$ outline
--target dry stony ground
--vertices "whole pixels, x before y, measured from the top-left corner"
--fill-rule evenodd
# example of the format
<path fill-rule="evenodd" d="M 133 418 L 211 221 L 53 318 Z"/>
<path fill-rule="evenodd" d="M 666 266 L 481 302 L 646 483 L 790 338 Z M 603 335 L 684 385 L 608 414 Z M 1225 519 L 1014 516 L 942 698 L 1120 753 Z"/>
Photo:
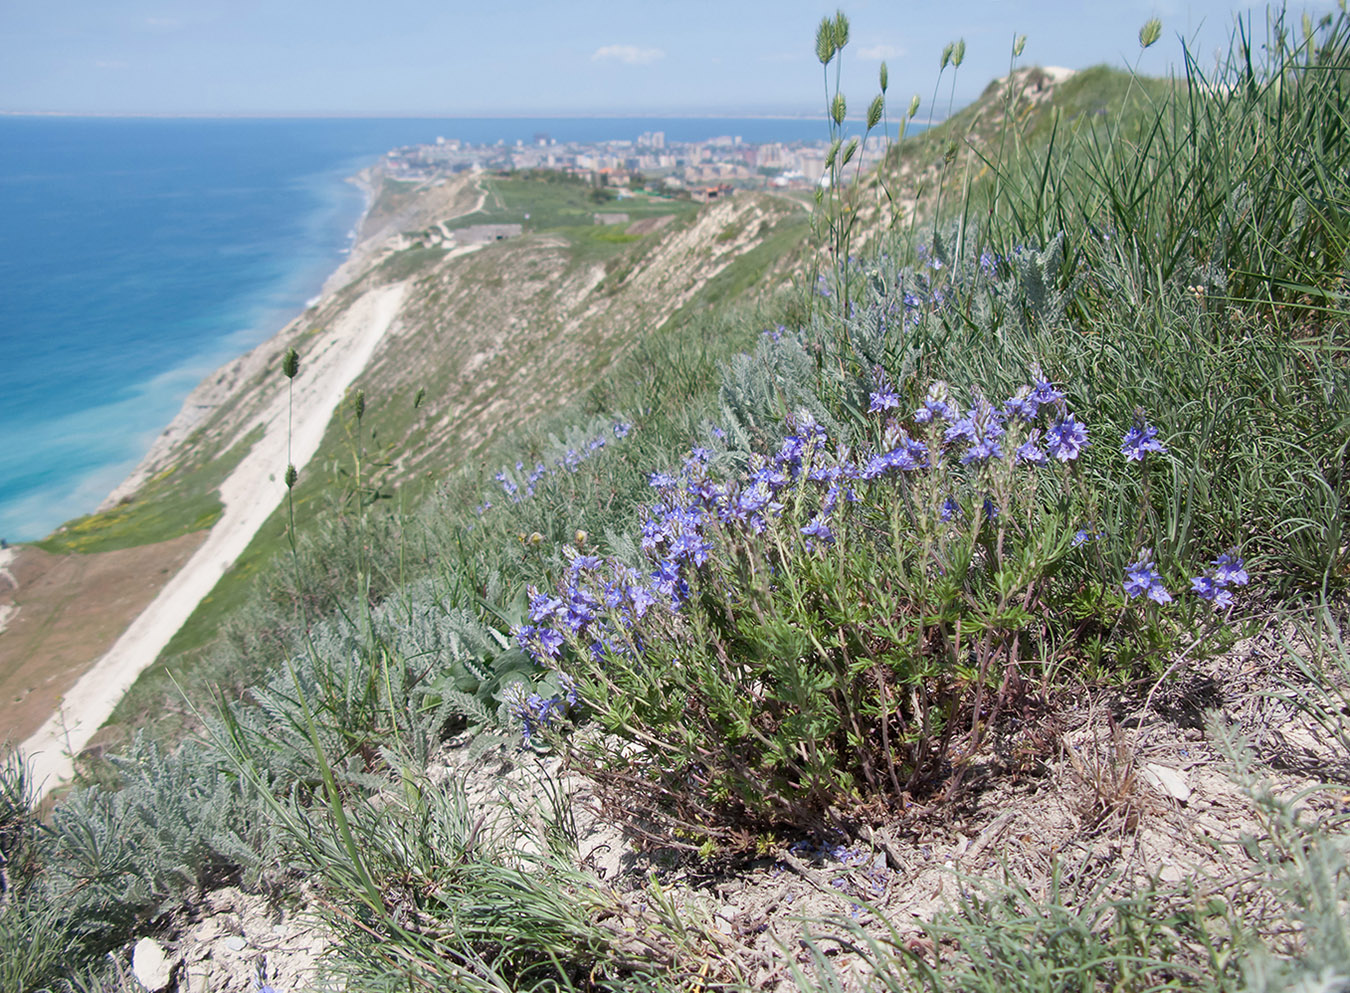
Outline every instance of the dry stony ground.
<path fill-rule="evenodd" d="M 586 783 L 560 769 L 559 760 L 504 746 L 484 754 L 464 742 L 447 747 L 428 772 L 435 783 L 460 783 L 476 813 L 508 804 L 519 811 L 541 802 L 541 773 L 570 791 L 577 827 L 578 863 L 622 899 L 640 907 L 645 889 L 655 880 L 725 975 L 739 977 L 759 989 L 791 989 L 791 965 L 809 967 L 809 955 L 800 940 L 804 921 L 849 917 L 881 936 L 894 931 L 915 953 L 938 959 L 946 952 L 922 938 L 919 925 L 950 905 L 972 882 L 1015 877 L 1036 897 L 1045 898 L 1057 872 L 1063 891 L 1093 892 L 1096 901 L 1137 892 L 1153 879 L 1199 899 L 1256 888 L 1241 842 L 1262 833 L 1254 802 L 1235 781 L 1230 759 L 1204 730 L 1204 715 L 1216 710 L 1243 731 L 1276 794 L 1291 797 L 1333 775 L 1345 782 L 1346 756 L 1279 693 L 1291 673 L 1275 636 L 1268 634 L 1239 643 L 1228 655 L 1175 676 L 1150 697 L 1151 683 L 1134 692 L 1086 694 L 1051 715 L 1033 719 L 1036 753 L 1022 753 L 1013 774 L 995 744 L 983 777 L 955 803 L 913 808 L 862 840 L 836 846 L 811 839 L 788 839 L 759 859 L 728 867 L 670 858 L 632 844 L 618 825 L 603 817 Z M 221 993 L 253 991 L 260 976 L 278 991 L 311 988 L 322 969 L 327 942 L 314 920 L 293 901 L 282 906 L 232 888 L 208 894 L 165 944 L 177 967 L 174 990 Z M 1332 791 L 1299 799 L 1304 816 L 1317 821 L 1342 811 L 1350 796 Z M 840 951 L 832 963 L 846 979 L 863 980 L 866 964 Z"/>

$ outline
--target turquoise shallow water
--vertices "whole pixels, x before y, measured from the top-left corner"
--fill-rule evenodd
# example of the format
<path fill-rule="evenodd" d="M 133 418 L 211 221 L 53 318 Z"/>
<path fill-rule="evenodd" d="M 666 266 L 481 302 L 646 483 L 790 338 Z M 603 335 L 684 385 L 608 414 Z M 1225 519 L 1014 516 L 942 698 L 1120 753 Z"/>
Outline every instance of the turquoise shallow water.
<path fill-rule="evenodd" d="M 218 365 L 270 336 L 303 308 L 341 258 L 362 207 L 360 191 L 343 180 L 396 145 L 432 141 L 438 135 L 479 143 L 525 139 L 542 130 L 559 140 L 599 141 L 663 129 L 671 142 L 738 133 L 748 141 L 819 139 L 824 128 L 810 121 L 693 119 L 253 120 L 104 119 L 0 117 L 0 538 L 34 540 L 74 516 L 91 511 L 137 462 L 195 384 Z"/>

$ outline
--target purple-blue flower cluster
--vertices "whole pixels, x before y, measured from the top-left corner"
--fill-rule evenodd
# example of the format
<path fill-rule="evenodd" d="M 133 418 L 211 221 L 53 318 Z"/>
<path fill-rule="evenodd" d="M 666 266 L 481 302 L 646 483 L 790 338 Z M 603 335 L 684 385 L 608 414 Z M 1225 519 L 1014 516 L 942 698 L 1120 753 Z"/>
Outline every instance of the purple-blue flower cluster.
<path fill-rule="evenodd" d="M 1246 585 L 1249 579 L 1243 560 L 1225 552 L 1211 563 L 1213 568 L 1205 574 L 1191 579 L 1192 592 L 1218 609 L 1230 607 L 1233 601 L 1230 587 Z M 1144 595 L 1161 604 L 1171 602 L 1172 597 L 1164 587 L 1160 576 L 1150 554 L 1146 552 L 1140 560 L 1127 566 L 1123 588 L 1130 599 Z"/>
<path fill-rule="evenodd" d="M 1172 602 L 1172 596 L 1163 585 L 1162 580 L 1150 553 L 1145 552 L 1139 560 L 1127 566 L 1123 587 L 1126 594 L 1132 599 L 1143 595 L 1160 604 Z"/>
<path fill-rule="evenodd" d="M 1142 461 L 1147 452 L 1166 453 L 1167 447 L 1157 439 L 1157 428 L 1147 423 L 1141 412 L 1137 412 L 1132 427 L 1127 431 L 1122 440 L 1121 453 L 1130 461 Z"/>
<path fill-rule="evenodd" d="M 562 454 L 554 459 L 550 467 L 539 461 L 527 472 L 525 464 L 518 461 L 513 470 L 509 467 L 502 467 L 493 477 L 513 504 L 534 496 L 537 483 L 546 477 L 554 475 L 561 471 L 576 472 L 583 463 L 608 445 L 611 437 L 618 442 L 627 438 L 633 427 L 626 421 L 615 421 L 607 432 L 595 435 L 582 444 L 567 448 Z M 480 516 L 492 507 L 491 500 L 486 500 L 476 509 Z"/>
<path fill-rule="evenodd" d="M 1087 429 L 1067 408 L 1064 393 L 1044 377 L 1039 367 L 1032 367 L 1032 384 L 1021 386 L 999 408 L 977 393 L 971 406 L 963 416 L 952 399 L 949 385 L 941 380 L 932 383 L 922 404 L 911 417 L 919 425 L 946 424 L 940 439 L 944 445 L 960 442 L 966 446 L 959 458 L 962 465 L 980 465 L 1005 457 L 1005 440 L 1010 424 L 1021 425 L 1012 453 L 1015 462 L 1043 466 L 1051 456 L 1064 463 L 1077 459 L 1088 442 Z M 1044 407 L 1054 410 L 1054 419 L 1043 429 L 1035 424 Z"/>
<path fill-rule="evenodd" d="M 677 473 L 654 472 L 649 481 L 658 499 L 643 510 L 640 547 L 648 564 L 640 568 L 613 559 L 603 560 L 568 550 L 573 557 L 566 575 L 555 592 L 529 591 L 529 623 L 514 631 L 518 645 L 544 666 L 559 662 L 567 643 L 588 647 L 597 661 L 607 654 L 627 655 L 642 650 L 641 627 L 654 612 L 665 616 L 677 615 L 690 595 L 690 578 L 705 565 L 714 548 L 715 535 L 762 535 L 783 512 L 788 488 L 809 480 L 819 495 L 819 511 L 802 530 L 803 541 L 827 545 L 835 540 L 828 521 L 840 498 L 857 499 L 848 481 L 858 477 L 856 466 L 844 471 L 835 460 L 824 459 L 826 434 L 808 420 L 797 433 L 786 438 L 773 458 L 757 457 L 741 472 L 723 480 L 710 472 L 711 452 L 702 446 L 692 449 Z"/>
<path fill-rule="evenodd" d="M 542 665 L 557 666 L 569 644 L 599 660 L 607 654 L 629 655 L 640 649 L 639 630 L 654 610 L 657 616 L 676 616 L 689 597 L 691 580 L 720 549 L 764 535 L 792 506 L 798 517 L 793 529 L 802 550 L 815 553 L 837 544 L 839 507 L 860 500 L 861 489 L 942 467 L 950 447 L 953 461 L 969 466 L 1005 457 L 1003 442 L 1014 419 L 1022 442 L 1013 461 L 1036 465 L 1048 461 L 1036 445 L 1040 430 L 1026 425 L 1046 408 L 1054 408 L 1058 423 L 1075 425 L 1078 449 L 1086 442 L 1085 430 L 1064 408 L 1064 396 L 1036 370 L 1033 383 L 1019 390 L 1001 410 L 978 394 L 962 416 L 946 383 L 934 382 L 913 420 L 924 441 L 892 419 L 887 420 L 875 452 L 832 444 L 825 429 L 807 415 L 788 420 L 788 433 L 772 455 L 753 454 L 747 462 L 716 458 L 708 447 L 694 447 L 677 470 L 652 472 L 648 481 L 657 498 L 641 511 L 640 548 L 646 564 L 637 566 L 567 550 L 572 562 L 555 591 L 530 590 L 529 622 L 514 631 L 519 646 Z M 883 415 L 899 408 L 900 398 L 883 372 L 878 371 L 871 406 Z M 949 495 L 939 512 L 945 522 L 962 518 L 961 505 Z M 986 498 L 982 520 L 994 520 L 998 509 Z M 711 431 L 720 442 L 723 432 Z"/>
<path fill-rule="evenodd" d="M 1230 587 L 1246 585 L 1250 580 L 1243 560 L 1228 553 L 1223 553 L 1210 563 L 1213 568 L 1206 573 L 1191 579 L 1192 591 L 1201 598 L 1207 601 L 1216 609 L 1223 609 L 1232 605 L 1233 597 Z"/>
<path fill-rule="evenodd" d="M 512 683 L 506 690 L 505 700 L 509 714 L 520 723 L 525 743 L 530 742 L 535 734 L 552 723 L 555 719 L 565 716 L 570 708 L 576 704 L 575 685 L 566 674 L 559 673 L 559 682 L 562 688 L 561 695 L 544 696 L 523 682 Z"/>

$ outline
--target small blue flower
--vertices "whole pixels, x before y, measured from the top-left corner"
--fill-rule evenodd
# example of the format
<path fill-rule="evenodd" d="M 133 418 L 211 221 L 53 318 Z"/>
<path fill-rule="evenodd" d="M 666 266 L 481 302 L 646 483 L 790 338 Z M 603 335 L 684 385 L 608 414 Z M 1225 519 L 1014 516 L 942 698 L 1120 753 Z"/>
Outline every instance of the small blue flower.
<path fill-rule="evenodd" d="M 900 398 L 891 385 L 884 371 L 878 367 L 875 373 L 875 390 L 869 394 L 869 413 L 875 413 L 890 409 L 897 409 L 900 404 Z"/>
<path fill-rule="evenodd" d="M 981 439 L 967 449 L 960 459 L 962 465 L 967 465 L 973 463 L 983 463 L 995 458 L 1001 458 L 1003 454 L 1001 446 L 997 440 L 993 438 L 986 437 Z"/>
<path fill-rule="evenodd" d="M 613 425 L 613 432 L 616 438 L 622 439 L 627 437 L 631 430 L 631 425 L 624 422 L 618 422 Z"/>
<path fill-rule="evenodd" d="M 1125 592 L 1131 599 L 1145 594 L 1159 604 L 1171 603 L 1172 597 L 1163 586 L 1161 577 L 1150 557 L 1146 555 L 1138 561 L 1127 566 L 1125 579 L 1123 586 Z"/>
<path fill-rule="evenodd" d="M 564 641 L 561 634 L 549 628 L 535 628 L 528 625 L 517 627 L 514 633 L 518 645 L 535 661 L 542 664 L 545 659 L 556 659 L 560 656 Z"/>
<path fill-rule="evenodd" d="M 1250 581 L 1242 559 L 1234 557 L 1227 553 L 1223 553 L 1211 563 L 1215 566 L 1215 582 L 1222 586 L 1233 585 L 1245 585 Z"/>
<path fill-rule="evenodd" d="M 547 628 L 541 628 L 538 633 L 538 639 L 541 655 L 551 659 L 559 659 L 564 643 L 564 639 L 560 632 Z"/>
<path fill-rule="evenodd" d="M 1088 442 L 1086 426 L 1077 422 L 1073 414 L 1067 414 L 1055 423 L 1048 431 L 1046 436 L 1047 442 L 1046 447 L 1050 455 L 1063 463 L 1077 459 Z"/>
<path fill-rule="evenodd" d="M 534 626 L 528 625 L 520 625 L 515 628 L 513 633 L 518 645 L 523 651 L 532 652 L 532 646 L 537 643 L 537 630 Z"/>
<path fill-rule="evenodd" d="M 976 437 L 976 428 L 972 417 L 968 415 L 957 420 L 947 428 L 944 434 L 944 442 L 951 443 L 960 440 L 974 441 Z"/>
<path fill-rule="evenodd" d="M 1016 461 L 1020 463 L 1024 462 L 1036 465 L 1045 465 L 1048 460 L 1046 454 L 1037 444 L 1039 437 L 1039 430 L 1032 432 L 1031 437 L 1017 448 L 1015 453 Z"/>
<path fill-rule="evenodd" d="M 807 525 L 801 528 L 801 533 L 809 538 L 817 540 L 827 544 L 835 543 L 835 538 L 827 523 L 828 518 L 824 512 L 815 515 Z"/>
<path fill-rule="evenodd" d="M 576 554 L 572 559 L 569 567 L 571 574 L 575 576 L 584 571 L 594 571 L 599 569 L 602 564 L 601 560 L 596 556 Z"/>
<path fill-rule="evenodd" d="M 1056 403 L 1064 399 L 1064 393 L 1056 388 L 1053 383 L 1044 377 L 1040 366 L 1037 364 L 1032 366 L 1031 373 L 1033 381 L 1030 398 L 1039 404 L 1043 405 Z"/>
<path fill-rule="evenodd" d="M 1225 588 L 1213 578 L 1206 576 L 1200 576 L 1191 578 L 1192 591 L 1201 598 L 1209 602 L 1217 609 L 1225 608 L 1231 605 L 1233 600 L 1231 591 Z"/>
<path fill-rule="evenodd" d="M 657 605 L 659 601 L 652 590 L 644 584 L 630 584 L 626 589 L 627 596 L 638 619 L 642 619 L 651 607 Z"/>
<path fill-rule="evenodd" d="M 889 384 L 883 383 L 878 385 L 877 389 L 869 394 L 869 412 L 874 413 L 890 409 L 898 408 L 900 404 L 900 397 Z"/>
<path fill-rule="evenodd" d="M 584 588 L 571 590 L 566 606 L 565 623 L 576 634 L 580 636 L 585 634 L 586 630 L 595 619 L 600 608 L 599 602 L 593 593 Z"/>
<path fill-rule="evenodd" d="M 561 614 L 564 605 L 561 599 L 549 596 L 538 591 L 533 587 L 529 587 L 529 611 L 530 619 L 536 623 L 540 623 Z"/>
<path fill-rule="evenodd" d="M 531 691 L 525 683 L 514 683 L 505 691 L 505 701 L 512 716 L 520 721 L 523 738 L 527 743 L 531 740 L 534 733 L 551 723 L 555 717 L 566 711 L 566 703 L 557 697 L 544 698 L 540 693 Z"/>
<path fill-rule="evenodd" d="M 569 707 L 574 707 L 579 699 L 575 682 L 568 674 L 559 672 L 558 677 L 559 685 L 563 692 L 565 701 Z"/>
<path fill-rule="evenodd" d="M 1142 461 L 1146 452 L 1166 453 L 1166 445 L 1156 439 L 1157 429 L 1147 423 L 1140 417 L 1136 417 L 1134 423 L 1124 436 L 1122 441 L 1121 452 L 1129 461 Z"/>
<path fill-rule="evenodd" d="M 925 424 L 931 421 L 936 417 L 949 422 L 957 419 L 957 409 L 951 404 L 948 384 L 941 380 L 933 382 L 930 386 L 923 404 L 914 414 L 914 420 L 918 423 Z"/>
<path fill-rule="evenodd" d="M 1004 410 L 1005 416 L 1009 418 L 1017 417 L 1027 422 L 1033 421 L 1038 414 L 1039 404 L 1032 394 L 1032 386 L 1021 386 L 1016 393 L 1005 401 Z"/>

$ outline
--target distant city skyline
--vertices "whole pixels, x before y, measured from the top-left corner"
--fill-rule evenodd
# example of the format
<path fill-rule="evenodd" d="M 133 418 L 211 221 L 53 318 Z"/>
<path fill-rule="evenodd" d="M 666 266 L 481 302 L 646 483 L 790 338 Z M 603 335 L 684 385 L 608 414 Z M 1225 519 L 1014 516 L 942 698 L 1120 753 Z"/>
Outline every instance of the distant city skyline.
<path fill-rule="evenodd" d="M 308 116 L 375 116 L 796 115 L 821 113 L 823 79 L 813 51 L 814 27 L 835 6 L 800 0 L 731 3 L 690 0 L 682 4 L 579 0 L 470 4 L 448 0 L 389 0 L 378 9 L 358 0 L 193 0 L 59 1 L 47 4 L 11 4 L 0 14 L 8 49 L 0 68 L 0 113 Z M 842 6 L 852 25 L 843 65 L 843 89 L 858 112 L 872 99 L 881 60 L 888 64 L 893 115 L 919 94 L 922 119 L 961 106 L 1006 71 L 1014 37 L 1028 36 L 1020 65 L 1134 65 L 1154 76 L 1181 64 L 1181 36 L 1204 65 L 1227 46 L 1236 15 L 1251 16 L 1252 37 L 1259 45 L 1266 37 L 1266 10 L 1210 0 L 1123 0 L 1100 3 L 964 0 L 940 6 L 863 0 Z M 958 38 L 966 40 L 966 61 L 954 76 L 949 67 L 933 102 L 941 49 Z M 1290 6 L 1286 21 L 1297 36 L 1303 11 L 1316 18 L 1337 8 L 1332 0 Z M 1136 32 L 1150 16 L 1163 21 L 1161 42 L 1140 56 Z"/>

